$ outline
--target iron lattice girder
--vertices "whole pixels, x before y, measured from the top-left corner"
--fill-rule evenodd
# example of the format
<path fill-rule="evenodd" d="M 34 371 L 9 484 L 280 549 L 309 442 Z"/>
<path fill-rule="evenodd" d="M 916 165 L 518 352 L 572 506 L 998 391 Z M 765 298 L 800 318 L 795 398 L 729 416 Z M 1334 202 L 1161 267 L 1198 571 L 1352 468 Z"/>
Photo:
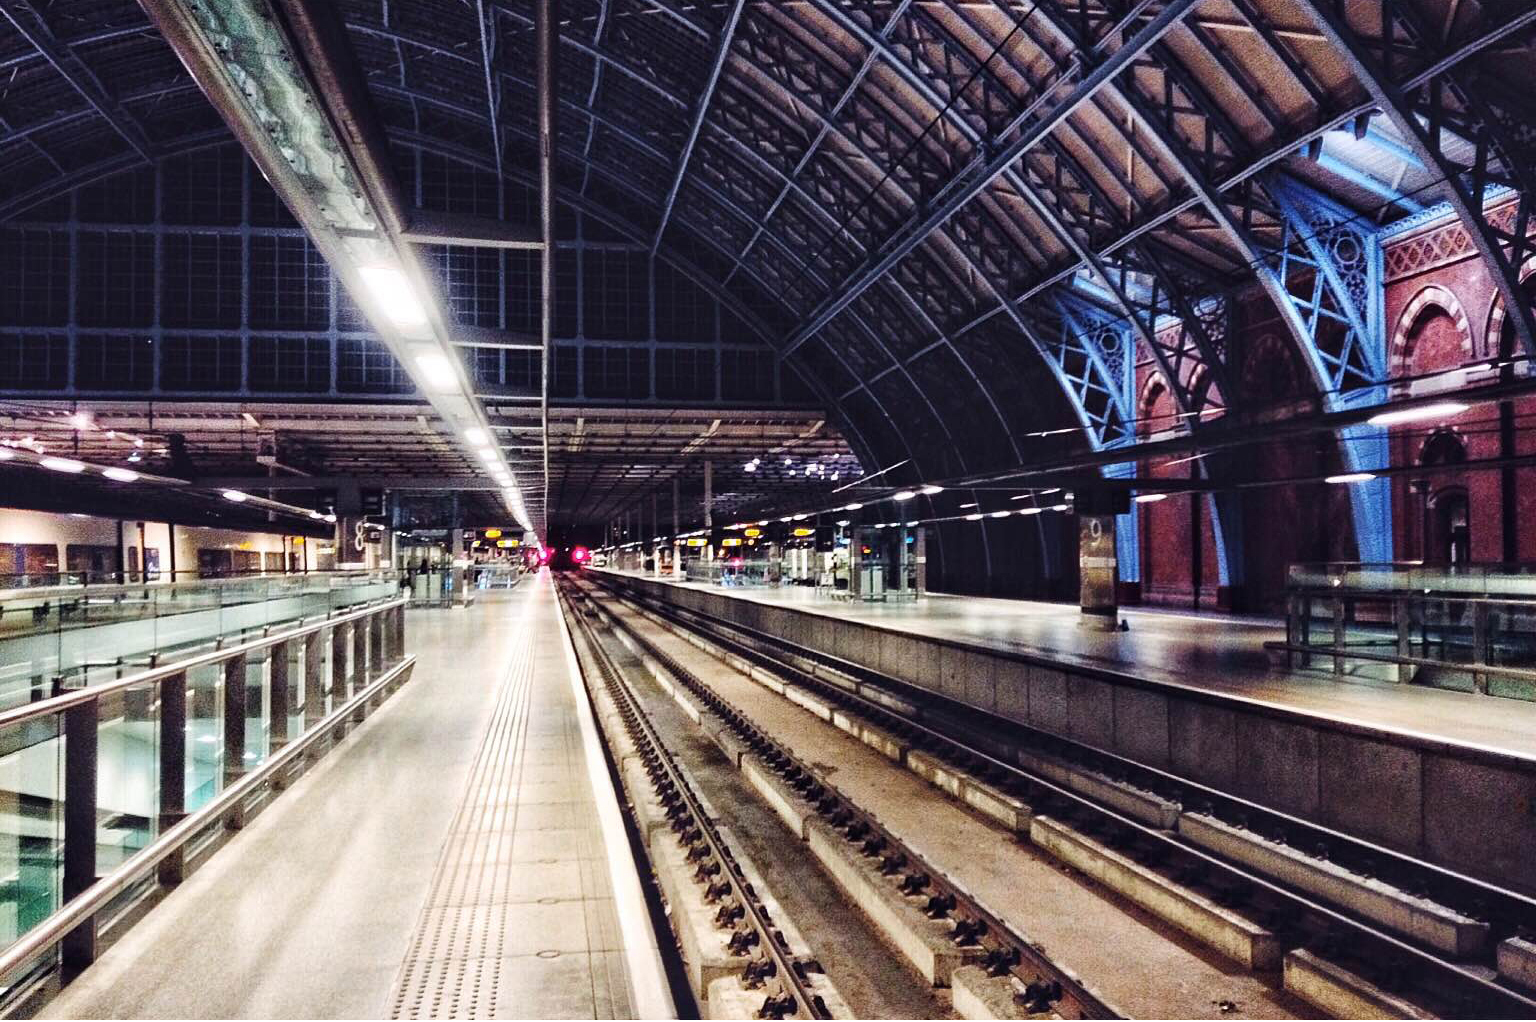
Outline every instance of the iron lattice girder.
<path fill-rule="evenodd" d="M 830 293 L 807 320 L 786 339 L 786 350 L 791 352 L 945 223 L 955 212 L 976 197 L 1104 87 L 1194 7 L 1200 0 L 1175 0 L 1119 50 L 1081 75 L 1079 82 L 1066 97 L 1054 105 L 1008 143 L 992 154 L 978 153 L 961 173 L 949 181 L 926 207 L 920 208 L 890 236 L 859 270 Z"/>
<path fill-rule="evenodd" d="M 1281 236 L 1261 271 L 1273 274 L 1295 308 L 1281 310 L 1284 315 L 1296 315 L 1311 342 L 1306 352 L 1313 361 L 1312 374 L 1325 382 L 1325 393 L 1336 396 L 1381 382 L 1387 377 L 1382 309 L 1382 255 L 1377 232 L 1357 215 L 1290 177 L 1271 175 L 1265 182 L 1268 199 L 1276 205 L 1275 216 Z"/>
<path fill-rule="evenodd" d="M 96 76 L 74 52 L 70 46 L 55 37 L 42 12 L 33 0 L 0 0 L 0 11 L 16 30 L 70 86 L 135 152 L 143 162 L 153 162 L 157 152 L 140 124 L 106 90 Z"/>
<path fill-rule="evenodd" d="M 1363 37 L 1351 26 L 1342 5 L 1322 0 L 1299 0 L 1320 30 L 1329 39 L 1423 165 L 1440 173 L 1444 195 L 1487 264 L 1524 352 L 1536 356 L 1536 318 L 1519 282 L 1520 268 L 1534 244 L 1528 232 L 1532 201 L 1536 201 L 1536 170 L 1529 165 L 1530 145 L 1515 141 L 1520 134 L 1531 137 L 1530 123 L 1500 124 L 1484 103 L 1470 99 L 1457 66 L 1423 68 L 1425 51 L 1436 41 L 1406 0 L 1380 0 L 1382 36 L 1374 42 Z M 1490 184 L 1506 184 L 1516 189 L 1519 197 L 1512 226 L 1504 227 L 1488 215 L 1485 202 Z M 1447 127 L 1473 144 L 1474 154 L 1470 165 L 1459 164 L 1445 150 Z M 1446 103 L 1453 98 L 1461 103 L 1458 117 Z"/>

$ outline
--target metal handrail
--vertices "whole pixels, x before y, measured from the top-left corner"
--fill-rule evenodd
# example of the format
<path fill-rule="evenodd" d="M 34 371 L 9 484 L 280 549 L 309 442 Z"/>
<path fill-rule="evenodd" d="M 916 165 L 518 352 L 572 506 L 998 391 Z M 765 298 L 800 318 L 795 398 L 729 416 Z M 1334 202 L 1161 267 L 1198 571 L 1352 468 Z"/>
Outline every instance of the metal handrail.
<path fill-rule="evenodd" d="M 124 582 L 102 582 L 58 583 L 44 586 L 0 588 L 0 599 L 30 599 L 59 594 L 109 594 L 114 591 L 141 591 L 147 588 L 157 592 L 173 592 L 179 587 L 194 585 L 201 587 L 224 587 L 264 580 L 291 579 L 296 581 L 306 579 L 339 579 L 376 577 L 381 581 L 397 581 L 400 573 L 393 569 L 287 572 L 264 572 L 214 578 L 205 577 L 185 580 Z M 70 571 L 46 574 L 69 575 Z"/>
<path fill-rule="evenodd" d="M 300 756 L 354 712 L 358 706 L 371 699 L 415 663 L 416 656 L 410 653 L 343 705 L 335 709 L 302 736 L 289 743 L 249 773 L 245 774 L 204 805 L 172 825 L 151 842 L 0 952 L 0 976 L 12 974 L 89 921 L 148 870 L 153 869 L 210 824 L 237 807 L 241 801 Z M 167 672 L 159 672 L 156 677 L 165 677 Z"/>
<path fill-rule="evenodd" d="M 163 680 L 174 675 L 227 660 L 239 655 L 271 647 L 346 622 L 405 605 L 408 601 L 403 597 L 369 605 L 273 635 L 267 635 L 230 646 L 226 646 L 135 674 L 64 693 L 44 700 L 0 712 L 0 729 L 38 718 L 49 716 L 94 701 L 118 691 Z"/>

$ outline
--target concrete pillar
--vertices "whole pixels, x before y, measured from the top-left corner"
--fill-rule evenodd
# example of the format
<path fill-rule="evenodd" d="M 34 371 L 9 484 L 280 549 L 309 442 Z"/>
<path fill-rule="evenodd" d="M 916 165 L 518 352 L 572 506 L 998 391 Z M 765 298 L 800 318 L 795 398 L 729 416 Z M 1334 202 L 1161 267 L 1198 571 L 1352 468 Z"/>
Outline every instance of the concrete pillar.
<path fill-rule="evenodd" d="M 1080 544 L 1080 624 L 1085 627 L 1112 632 L 1118 625 L 1117 585 L 1118 573 L 1116 538 L 1116 516 L 1112 514 L 1092 514 L 1080 513 L 1078 517 Z"/>
<path fill-rule="evenodd" d="M 861 594 L 861 572 L 864 560 L 862 552 L 863 536 L 863 528 L 853 527 L 850 533 L 849 558 L 849 584 L 848 591 L 851 598 L 858 598 Z"/>
<path fill-rule="evenodd" d="M 704 464 L 704 496 L 703 501 L 705 531 L 712 530 L 712 461 L 706 460 Z"/>

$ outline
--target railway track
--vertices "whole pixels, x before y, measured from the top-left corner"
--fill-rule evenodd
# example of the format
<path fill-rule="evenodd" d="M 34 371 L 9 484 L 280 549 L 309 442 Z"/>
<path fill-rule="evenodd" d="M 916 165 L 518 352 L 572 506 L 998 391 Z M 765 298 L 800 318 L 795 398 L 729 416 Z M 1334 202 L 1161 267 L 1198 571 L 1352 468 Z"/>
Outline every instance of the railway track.
<path fill-rule="evenodd" d="M 785 745 L 763 731 L 733 705 L 637 631 L 627 630 L 630 638 L 738 736 L 747 747 L 864 856 L 878 858 L 881 873 L 898 878 L 901 891 L 922 901 L 924 913 L 931 919 L 948 921 L 954 946 L 978 950 L 982 968 L 992 977 L 1012 976 L 1016 981 L 1020 1009 L 1031 1015 L 1046 1014 L 1065 1019 L 1108 1019 L 1122 1016 L 1070 970 L 1061 966 L 945 874 L 944 870 L 907 845 L 876 818 L 822 778 Z M 609 627 L 624 628 L 610 617 Z"/>
<path fill-rule="evenodd" d="M 705 881 L 705 899 L 718 907 L 716 923 L 733 929 L 729 947 L 743 958 L 742 976 L 745 987 L 764 991 L 758 1018 L 828 1019 L 832 1017 L 824 1001 L 809 983 L 806 971 L 820 966 L 795 958 L 784 944 L 778 928 L 691 785 L 643 712 L 635 693 L 593 634 L 587 615 L 572 611 L 570 596 L 563 585 L 559 596 L 567 618 L 585 638 L 603 685 L 618 709 L 630 739 L 642 759 L 659 801 L 665 807 L 673 831 L 687 850 L 687 861 L 696 864 L 695 879 Z"/>
<path fill-rule="evenodd" d="M 1289 886 L 1264 873 L 1192 845 L 1173 830 L 1149 825 L 1018 765 L 1013 754 L 1025 742 L 1071 763 L 1312 854 L 1489 923 L 1494 939 L 1536 924 L 1536 901 L 1164 773 L 987 715 L 869 671 L 700 614 L 650 600 L 604 578 L 601 587 L 679 628 L 690 630 L 739 658 L 773 672 L 851 715 L 856 715 L 1024 802 L 1035 812 L 1069 824 L 1184 885 L 1197 888 L 1273 931 L 1286 948 L 1301 948 L 1347 968 L 1439 1017 L 1529 1018 L 1536 1015 L 1536 998 L 1501 982 L 1491 964 L 1492 952 L 1459 961 L 1417 944 L 1346 909 Z M 780 751 L 786 770 L 811 792 L 818 783 L 804 766 Z M 839 673 L 837 683 L 798 665 L 815 661 Z M 772 740 L 755 734 L 750 721 L 732 721 L 733 726 L 772 749 Z M 661 663 L 668 658 L 636 632 L 632 636 Z M 873 825 L 868 831 L 878 841 L 886 837 Z M 731 707 L 716 710 L 730 720 Z"/>

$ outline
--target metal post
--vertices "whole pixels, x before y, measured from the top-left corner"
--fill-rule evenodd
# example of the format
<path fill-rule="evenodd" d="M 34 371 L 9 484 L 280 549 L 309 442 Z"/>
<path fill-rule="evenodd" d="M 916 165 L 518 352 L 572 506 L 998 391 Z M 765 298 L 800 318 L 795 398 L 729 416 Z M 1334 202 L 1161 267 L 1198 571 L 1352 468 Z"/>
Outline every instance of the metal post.
<path fill-rule="evenodd" d="M 371 676 L 369 661 L 369 648 L 371 617 L 364 617 L 353 622 L 351 626 L 353 642 L 352 657 L 352 679 L 354 687 L 360 689 L 365 687 Z"/>
<path fill-rule="evenodd" d="M 273 754 L 287 744 L 290 706 L 292 699 L 289 676 L 290 643 L 285 641 L 274 645 L 269 652 L 269 694 L 268 727 L 269 749 Z"/>
<path fill-rule="evenodd" d="M 305 715 L 304 726 L 306 731 L 325 716 L 325 695 L 323 684 L 324 635 L 322 631 L 318 630 L 305 636 L 304 659 L 305 678 L 304 685 Z"/>
<path fill-rule="evenodd" d="M 245 655 L 241 653 L 224 662 L 224 786 L 228 787 L 244 773 L 245 763 L 247 694 L 246 689 L 248 661 Z"/>
<path fill-rule="evenodd" d="M 159 685 L 160 711 L 158 744 L 159 771 L 159 829 L 162 833 L 185 816 L 187 732 L 186 673 L 179 673 L 161 681 Z M 185 857 L 183 849 L 179 848 L 160 863 L 158 873 L 161 883 L 178 884 L 185 876 Z"/>
<path fill-rule="evenodd" d="M 704 464 L 704 496 L 703 500 L 704 524 L 706 531 L 712 530 L 712 461 L 706 460 Z"/>
<path fill-rule="evenodd" d="M 65 904 L 81 894 L 97 880 L 98 702 L 92 700 L 63 711 L 65 747 L 64 783 L 64 833 L 62 899 Z M 89 965 L 96 958 L 96 919 L 92 917 L 65 936 L 60 946 L 62 963 L 66 971 L 75 972 Z"/>
<path fill-rule="evenodd" d="M 1344 663 L 1343 650 L 1345 645 L 1346 601 L 1344 595 L 1336 595 L 1333 601 L 1333 673 L 1339 675 L 1344 673 Z"/>
<path fill-rule="evenodd" d="M 549 389 L 552 348 L 554 271 L 556 246 L 555 232 L 555 168 L 557 137 L 556 110 L 557 0 L 539 0 L 535 5 L 536 57 L 538 84 L 539 167 L 542 236 L 540 333 L 542 350 L 541 369 L 541 421 L 543 437 L 543 500 L 541 509 L 547 524 L 550 450 L 549 443 Z"/>
<path fill-rule="evenodd" d="M 338 624 L 331 629 L 331 657 L 330 688 L 332 696 L 332 710 L 340 705 L 350 693 L 348 651 L 349 644 L 347 631 L 350 626 Z"/>
<path fill-rule="evenodd" d="M 1489 604 L 1484 600 L 1473 600 L 1471 604 L 1473 621 L 1473 659 L 1475 663 L 1486 665 L 1491 664 L 1491 655 L 1489 625 Z M 1488 694 L 1489 678 L 1487 671 L 1473 671 L 1474 689 L 1481 694 Z"/>
<path fill-rule="evenodd" d="M 1413 600 L 1401 598 L 1393 602 L 1396 631 L 1396 652 L 1399 657 L 1409 657 L 1412 653 L 1412 616 Z M 1400 663 L 1397 667 L 1397 676 L 1400 683 L 1406 684 L 1412 682 L 1415 668 L 1409 663 Z"/>

